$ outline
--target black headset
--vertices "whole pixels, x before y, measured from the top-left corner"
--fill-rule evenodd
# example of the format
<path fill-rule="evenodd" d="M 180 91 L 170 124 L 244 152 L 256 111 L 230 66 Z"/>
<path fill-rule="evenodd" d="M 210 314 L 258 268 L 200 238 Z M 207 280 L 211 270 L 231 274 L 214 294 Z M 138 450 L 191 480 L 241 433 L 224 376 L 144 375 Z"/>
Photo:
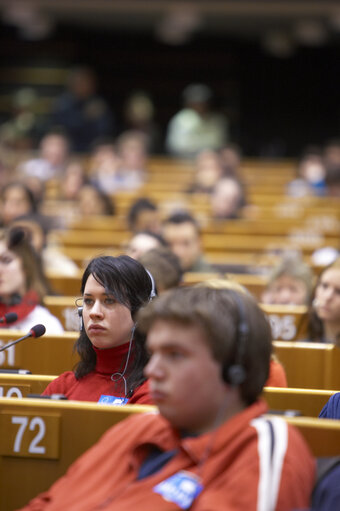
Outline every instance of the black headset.
<path fill-rule="evenodd" d="M 229 290 L 237 307 L 238 313 L 238 319 L 235 349 L 235 356 L 233 364 L 223 368 L 223 379 L 228 383 L 235 387 L 240 385 L 246 380 L 246 371 L 243 362 L 249 335 L 249 326 L 246 317 L 246 313 L 243 301 L 237 292 L 233 290 Z"/>

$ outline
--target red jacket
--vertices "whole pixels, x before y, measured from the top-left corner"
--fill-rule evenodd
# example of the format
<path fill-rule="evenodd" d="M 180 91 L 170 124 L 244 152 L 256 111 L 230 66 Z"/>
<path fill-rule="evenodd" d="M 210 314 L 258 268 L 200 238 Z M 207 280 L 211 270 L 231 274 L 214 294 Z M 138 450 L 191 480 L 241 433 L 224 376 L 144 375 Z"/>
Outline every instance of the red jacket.
<path fill-rule="evenodd" d="M 299 433 L 281 418 L 275 417 L 273 421 L 275 434 L 274 454 L 271 459 L 272 448 L 266 419 L 254 420 L 266 412 L 266 405 L 259 401 L 227 421 L 215 431 L 198 436 L 181 439 L 164 418 L 157 414 L 135 416 L 121 422 L 106 432 L 99 442 L 74 463 L 64 477 L 60 479 L 45 493 L 32 500 L 24 509 L 28 511 L 98 511 L 174 511 L 180 509 L 177 504 L 163 498 L 155 489 L 157 485 L 182 470 L 201 474 L 203 490 L 194 501 L 190 509 L 194 511 L 274 511 L 289 511 L 308 507 L 314 481 L 315 465 L 308 448 Z M 149 451 L 151 446 L 156 446 L 165 451 L 178 450 L 177 454 L 156 473 L 140 480 L 136 480 L 139 468 Z M 277 505 L 270 507 L 270 491 L 274 502 L 277 493 Z M 269 466 L 272 458 L 274 466 Z"/>
<path fill-rule="evenodd" d="M 270 367 L 269 376 L 264 386 L 281 387 L 286 387 L 288 386 L 287 381 L 285 370 L 280 362 L 274 359 L 271 359 L 270 363 Z"/>

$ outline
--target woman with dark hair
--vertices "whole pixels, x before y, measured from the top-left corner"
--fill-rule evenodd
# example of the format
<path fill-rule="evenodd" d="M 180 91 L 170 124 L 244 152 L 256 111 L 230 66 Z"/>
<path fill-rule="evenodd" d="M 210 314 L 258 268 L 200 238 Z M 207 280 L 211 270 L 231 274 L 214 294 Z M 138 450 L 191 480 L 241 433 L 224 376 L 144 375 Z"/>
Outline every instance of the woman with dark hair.
<path fill-rule="evenodd" d="M 23 183 L 18 181 L 14 181 L 9 183 L 8 183 L 1 189 L 0 196 L 0 214 L 1 218 L 0 221 L 3 226 L 7 226 L 11 221 L 19 217 L 19 216 L 31 213 L 36 213 L 38 209 L 38 203 L 31 189 Z"/>
<path fill-rule="evenodd" d="M 308 340 L 316 342 L 323 342 L 337 344 L 340 348 L 340 258 L 337 258 L 334 262 L 321 271 L 315 289 L 314 296 L 310 310 L 308 332 Z"/>
<path fill-rule="evenodd" d="M 48 334 L 63 334 L 63 328 L 59 320 L 54 316 L 43 305 L 43 298 L 47 295 L 53 294 L 52 290 L 44 273 L 40 257 L 33 247 L 28 233 L 19 227 L 13 227 L 4 233 L 0 239 L 0 318 L 11 311 L 18 316 L 17 320 L 9 325 L 2 323 L 1 327 L 28 330 L 38 323 L 44 324 Z"/>
<path fill-rule="evenodd" d="M 151 276 L 139 262 L 127 256 L 123 255 L 118 257 L 106 256 L 94 258 L 88 265 L 84 272 L 81 287 L 82 297 L 77 305 L 82 320 L 80 335 L 74 347 L 81 358 L 74 371 L 65 372 L 47 386 L 43 394 L 48 395 L 60 392 L 70 399 L 120 405 L 131 403 L 151 403 L 142 369 L 147 361 L 147 354 L 144 347 L 144 337 L 136 328 L 135 317 L 140 308 L 148 303 L 154 297 L 154 284 Z"/>

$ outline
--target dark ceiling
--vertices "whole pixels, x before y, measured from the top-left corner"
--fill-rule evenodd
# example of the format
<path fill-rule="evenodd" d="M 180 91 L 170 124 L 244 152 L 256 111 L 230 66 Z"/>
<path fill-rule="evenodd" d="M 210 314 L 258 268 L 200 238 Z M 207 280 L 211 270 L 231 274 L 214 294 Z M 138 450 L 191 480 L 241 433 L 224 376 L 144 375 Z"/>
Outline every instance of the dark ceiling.
<path fill-rule="evenodd" d="M 37 38 L 58 24 L 71 25 L 78 27 L 99 27 L 103 30 L 123 30 L 153 33 L 161 40 L 170 44 L 183 44 L 194 34 L 226 36 L 261 41 L 271 49 L 292 48 L 297 45 L 319 45 L 340 43 L 340 0 L 285 0 L 281 1 L 235 0 L 197 0 L 193 1 L 179 0 L 6 0 L 0 0 L 0 7 L 3 22 L 20 26 L 31 25 L 30 35 L 33 39 L 35 26 Z"/>

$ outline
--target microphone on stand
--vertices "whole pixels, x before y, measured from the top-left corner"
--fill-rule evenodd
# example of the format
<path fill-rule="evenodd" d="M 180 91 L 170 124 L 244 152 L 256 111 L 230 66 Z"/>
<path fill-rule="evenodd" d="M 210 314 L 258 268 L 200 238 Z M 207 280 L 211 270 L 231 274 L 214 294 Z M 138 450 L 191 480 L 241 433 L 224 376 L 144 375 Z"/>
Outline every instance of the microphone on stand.
<path fill-rule="evenodd" d="M 18 315 L 14 312 L 8 312 L 10 313 L 6 313 L 3 317 L 0 317 L 0 323 L 4 323 L 9 324 L 14 322 L 17 321 L 18 317 Z"/>
<path fill-rule="evenodd" d="M 41 324 L 36 324 L 38 325 L 33 326 L 27 334 L 20 338 L 9 343 L 8 343 L 0 348 L 0 352 L 1 352 L 18 343 L 27 338 L 32 337 L 37 338 L 43 335 L 46 331 L 46 330 L 45 326 Z"/>

